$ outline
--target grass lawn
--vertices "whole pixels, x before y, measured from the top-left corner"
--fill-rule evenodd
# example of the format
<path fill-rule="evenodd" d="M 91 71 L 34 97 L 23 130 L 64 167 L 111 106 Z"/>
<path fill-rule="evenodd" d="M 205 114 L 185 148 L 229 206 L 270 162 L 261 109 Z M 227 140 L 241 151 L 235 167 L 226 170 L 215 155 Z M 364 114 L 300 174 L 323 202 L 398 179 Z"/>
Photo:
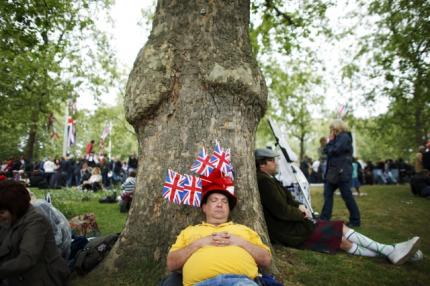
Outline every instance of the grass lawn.
<path fill-rule="evenodd" d="M 331 255 L 302 250 L 298 250 L 279 246 L 274 246 L 277 266 L 287 285 L 337 285 L 341 286 L 358 285 L 410 285 L 419 286 L 430 285 L 430 228 L 429 224 L 430 200 L 415 197 L 410 193 L 408 184 L 401 186 L 367 186 L 360 189 L 369 195 L 356 198 L 362 217 L 362 226 L 356 230 L 374 239 L 384 243 L 393 243 L 402 241 L 417 235 L 421 237 L 421 248 L 425 256 L 424 260 L 417 263 L 409 263 L 399 266 L 392 265 L 383 258 L 369 258 L 353 256 L 341 252 L 336 255 Z M 102 235 L 122 231 L 127 215 L 120 213 L 117 204 L 98 204 L 98 199 L 107 193 L 83 193 L 72 190 L 50 190 L 53 204 L 69 218 L 87 212 L 94 212 Z M 335 199 L 333 219 L 348 220 L 348 212 L 339 195 Z M 312 187 L 312 202 L 315 210 L 320 211 L 323 203 L 321 187 Z M 38 190 L 33 190 L 38 197 L 42 197 L 45 192 Z"/>
<path fill-rule="evenodd" d="M 407 184 L 400 186 L 366 186 L 360 189 L 369 195 L 356 198 L 361 212 L 362 226 L 356 230 L 374 239 L 386 244 L 403 241 L 416 235 L 421 237 L 421 249 L 425 254 L 424 260 L 416 263 L 409 263 L 399 266 L 392 265 L 383 258 L 371 258 L 352 256 L 342 252 L 335 255 L 322 254 L 309 251 L 299 250 L 276 246 L 275 251 L 279 258 L 278 267 L 288 280 L 298 285 L 415 285 L 430 285 L 430 229 L 429 225 L 430 203 L 428 199 L 414 197 L 411 193 Z M 341 197 L 336 195 L 332 219 L 348 220 L 348 212 Z M 323 202 L 322 187 L 313 187 L 312 191 L 312 203 L 316 211 L 321 211 Z"/>

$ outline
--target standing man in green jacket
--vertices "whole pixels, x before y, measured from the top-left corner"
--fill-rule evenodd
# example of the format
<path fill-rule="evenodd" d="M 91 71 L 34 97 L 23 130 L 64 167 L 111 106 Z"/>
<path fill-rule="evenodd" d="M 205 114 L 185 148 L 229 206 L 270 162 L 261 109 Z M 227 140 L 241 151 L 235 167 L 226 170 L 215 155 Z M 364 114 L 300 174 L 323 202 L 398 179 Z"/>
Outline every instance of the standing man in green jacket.
<path fill-rule="evenodd" d="M 371 239 L 363 235 L 344 225 L 343 221 L 333 221 L 313 220 L 310 211 L 303 205 L 294 200 L 290 192 L 286 191 L 283 187 L 280 182 L 273 177 L 277 172 L 277 165 L 276 158 L 278 154 L 269 149 L 256 149 L 255 154 L 257 173 L 257 178 L 261 201 L 270 238 L 274 243 L 278 243 L 297 248 L 303 248 L 326 253 L 335 253 L 339 250 L 343 250 L 353 255 L 373 257 L 380 256 L 385 256 L 392 264 L 401 264 L 413 257 L 417 258 L 422 257 L 422 253 L 418 249 L 420 237 L 416 237 L 404 242 L 391 245 L 382 244 Z"/>

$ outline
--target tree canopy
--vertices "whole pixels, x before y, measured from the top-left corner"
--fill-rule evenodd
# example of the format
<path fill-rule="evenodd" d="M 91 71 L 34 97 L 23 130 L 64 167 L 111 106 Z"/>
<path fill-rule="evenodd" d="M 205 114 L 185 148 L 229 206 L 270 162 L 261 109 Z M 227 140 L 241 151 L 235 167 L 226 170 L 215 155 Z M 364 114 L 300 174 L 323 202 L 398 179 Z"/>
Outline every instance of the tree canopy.
<path fill-rule="evenodd" d="M 50 140 L 50 136 L 37 136 L 44 132 L 48 119 L 48 114 L 63 108 L 67 99 L 75 99 L 82 92 L 91 92 L 95 96 L 102 94 L 117 75 L 116 62 L 108 43 L 108 39 L 104 33 L 98 31 L 94 23 L 94 15 L 102 13 L 112 4 L 109 0 L 95 2 L 86 0 L 72 1 L 28 1 L 1 1 L 0 8 L 0 97 L 3 111 L 1 114 L 0 127 L 3 131 L 0 139 L 3 151 L 9 151 L 10 146 L 14 146 L 16 151 L 25 150 L 27 158 L 32 158 L 35 151 L 41 148 L 39 144 Z"/>
<path fill-rule="evenodd" d="M 350 65 L 345 69 L 346 75 L 352 78 L 354 88 L 362 90 L 363 99 L 374 103 L 383 98 L 389 99 L 388 111 L 372 120 L 372 124 L 364 126 L 369 130 L 373 130 L 373 138 L 392 146 L 393 155 L 406 156 L 423 144 L 429 139 L 430 125 L 428 119 L 430 115 L 430 15 L 430 3 L 426 1 L 416 1 L 389 0 L 383 1 L 360 2 L 361 12 L 359 25 L 363 25 L 367 28 L 366 33 L 360 35 L 361 43 L 357 52 Z M 378 149 L 381 153 L 384 149 Z"/>

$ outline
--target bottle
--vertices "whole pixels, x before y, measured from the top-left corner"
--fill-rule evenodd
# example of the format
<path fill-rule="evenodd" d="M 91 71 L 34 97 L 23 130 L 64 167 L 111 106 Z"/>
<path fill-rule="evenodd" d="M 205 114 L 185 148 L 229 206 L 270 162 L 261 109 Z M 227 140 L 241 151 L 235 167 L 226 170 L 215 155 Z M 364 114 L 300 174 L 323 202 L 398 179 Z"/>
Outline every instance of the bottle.
<path fill-rule="evenodd" d="M 49 192 L 48 192 L 45 197 L 45 201 L 49 203 L 50 204 L 52 204 L 51 196 Z"/>

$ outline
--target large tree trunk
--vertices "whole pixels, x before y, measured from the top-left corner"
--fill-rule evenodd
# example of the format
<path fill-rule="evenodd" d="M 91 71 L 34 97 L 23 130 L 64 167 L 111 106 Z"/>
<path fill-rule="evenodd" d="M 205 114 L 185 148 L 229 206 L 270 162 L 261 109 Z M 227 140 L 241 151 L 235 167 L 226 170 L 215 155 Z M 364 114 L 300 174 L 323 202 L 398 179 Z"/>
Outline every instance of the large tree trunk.
<path fill-rule="evenodd" d="M 215 0 L 211 1 L 158 1 L 151 34 L 144 48 L 140 51 L 128 81 L 125 102 L 127 119 L 134 127 L 138 136 L 140 150 L 137 189 L 125 228 L 118 243 L 105 262 L 104 267 L 126 277 L 137 270 L 141 272 L 132 274 L 141 278 L 126 278 L 136 280 L 145 277 L 146 285 L 152 285 L 165 271 L 165 259 L 169 248 L 180 231 L 188 225 L 198 223 L 202 220 L 201 209 L 168 204 L 161 196 L 162 189 L 167 169 L 171 168 L 181 173 L 190 173 L 189 169 L 201 146 L 212 147 L 217 138 L 222 146 L 231 148 L 233 164 L 235 168 L 235 186 L 239 202 L 232 214 L 233 221 L 248 225 L 262 235 L 267 243 L 267 236 L 256 183 L 254 158 L 253 153 L 256 127 L 266 108 L 267 92 L 265 82 L 252 54 L 248 35 L 249 17 L 249 1 L 240 0 L 232 1 Z"/>

